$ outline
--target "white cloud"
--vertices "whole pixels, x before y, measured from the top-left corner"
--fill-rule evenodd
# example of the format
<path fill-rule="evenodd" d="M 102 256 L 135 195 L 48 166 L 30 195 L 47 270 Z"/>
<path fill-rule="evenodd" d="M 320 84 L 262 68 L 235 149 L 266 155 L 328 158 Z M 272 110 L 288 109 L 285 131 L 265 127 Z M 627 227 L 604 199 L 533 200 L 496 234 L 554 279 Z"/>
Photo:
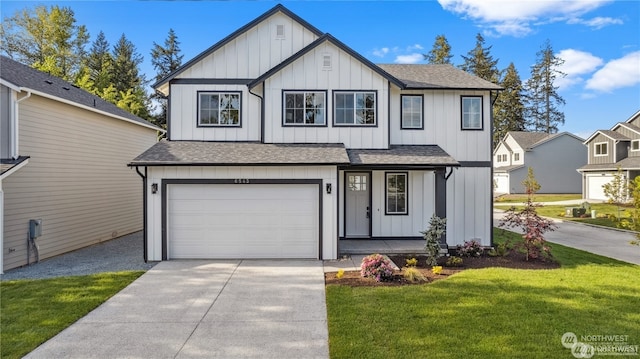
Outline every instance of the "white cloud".
<path fill-rule="evenodd" d="M 419 50 L 423 50 L 425 48 L 419 44 L 413 44 L 415 45 L 408 46 L 407 51 Z"/>
<path fill-rule="evenodd" d="M 406 64 L 414 64 L 424 59 L 424 58 L 423 54 L 417 53 L 412 53 L 414 54 L 404 55 L 398 55 L 394 61 L 395 63 Z"/>
<path fill-rule="evenodd" d="M 594 72 L 599 67 L 603 64 L 603 60 L 589 53 L 573 49 L 564 49 L 557 54 L 556 56 L 564 60 L 564 63 L 557 69 L 567 75 L 565 77 L 557 78 L 555 84 L 557 86 L 561 89 L 565 89 L 584 81 L 581 75 L 589 74 Z"/>
<path fill-rule="evenodd" d="M 561 2 L 553 1 L 516 1 L 494 0 L 438 0 L 443 9 L 460 15 L 478 22 L 499 35 L 524 36 L 532 32 L 532 24 L 549 22 L 566 21 L 577 18 L 582 15 L 603 5 L 612 0 L 566 0 Z"/>
<path fill-rule="evenodd" d="M 372 53 L 373 53 L 374 56 L 379 57 L 384 57 L 388 52 L 389 54 L 389 48 L 385 47 L 384 47 L 380 49 L 374 49 Z"/>
<path fill-rule="evenodd" d="M 640 51 L 636 51 L 621 58 L 610 61 L 602 68 L 595 73 L 586 83 L 585 88 L 599 92 L 610 92 L 615 89 L 632 86 L 640 84 Z"/>
<path fill-rule="evenodd" d="M 596 17 L 592 19 L 585 20 L 578 18 L 572 19 L 567 22 L 570 24 L 582 24 L 593 28 L 597 30 L 610 25 L 622 25 L 623 23 L 622 19 L 617 19 L 609 17 Z"/>

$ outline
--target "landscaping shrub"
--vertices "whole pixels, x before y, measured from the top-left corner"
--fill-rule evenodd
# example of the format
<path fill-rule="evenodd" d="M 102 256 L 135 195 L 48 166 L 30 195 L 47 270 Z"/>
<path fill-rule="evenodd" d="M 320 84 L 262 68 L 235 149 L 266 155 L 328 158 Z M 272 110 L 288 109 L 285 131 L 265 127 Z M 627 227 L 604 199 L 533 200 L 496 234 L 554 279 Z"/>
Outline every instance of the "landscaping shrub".
<path fill-rule="evenodd" d="M 405 259 L 405 266 L 408 267 L 416 267 L 418 262 L 419 261 L 415 258 L 411 258 L 409 259 Z"/>
<path fill-rule="evenodd" d="M 379 254 L 373 254 L 363 258 L 361 265 L 361 277 L 372 278 L 379 282 L 384 281 L 388 281 L 392 279 L 393 269 L 390 261 L 383 256 Z"/>
<path fill-rule="evenodd" d="M 478 257 L 482 255 L 483 249 L 479 242 L 475 240 L 471 240 L 469 241 L 465 241 L 463 245 L 457 245 L 457 251 L 458 255 L 462 257 Z"/>
<path fill-rule="evenodd" d="M 488 255 L 494 257 L 498 256 L 502 257 L 506 256 L 509 252 L 511 248 L 510 242 L 508 241 L 507 241 L 503 243 L 499 243 L 496 247 L 491 249 L 488 253 Z"/>
<path fill-rule="evenodd" d="M 406 267 L 403 272 L 403 277 L 409 281 L 412 282 L 420 282 L 425 281 L 428 279 L 414 266 L 409 266 L 411 267 Z"/>
<path fill-rule="evenodd" d="M 440 239 L 442 235 L 446 233 L 446 220 L 439 217 L 434 214 L 431 218 L 429 222 L 429 228 L 426 230 L 421 232 L 426 240 L 425 249 L 427 255 L 426 264 L 432 266 L 437 264 L 437 259 L 441 256 L 440 249 Z"/>
<path fill-rule="evenodd" d="M 452 256 L 446 261 L 445 265 L 448 267 L 459 267 L 463 265 L 463 259 L 459 257 L 455 256 Z"/>

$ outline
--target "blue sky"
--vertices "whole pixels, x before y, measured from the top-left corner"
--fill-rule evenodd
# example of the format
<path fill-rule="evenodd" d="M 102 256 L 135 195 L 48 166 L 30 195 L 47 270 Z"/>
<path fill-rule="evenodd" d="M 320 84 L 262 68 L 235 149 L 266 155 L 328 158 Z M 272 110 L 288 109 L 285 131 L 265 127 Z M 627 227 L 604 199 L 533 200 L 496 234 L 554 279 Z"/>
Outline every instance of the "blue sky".
<path fill-rule="evenodd" d="M 608 129 L 618 122 L 625 121 L 640 108 L 640 1 L 610 1 L 606 0 L 550 1 L 439 0 L 433 1 L 281 1 L 283 5 L 322 31 L 329 33 L 375 63 L 424 63 L 421 56 L 430 50 L 437 35 L 444 34 L 452 47 L 453 61 L 457 66 L 475 45 L 475 35 L 481 32 L 494 58 L 499 59 L 498 67 L 503 70 L 513 61 L 523 82 L 530 77 L 530 67 L 535 63 L 536 54 L 547 38 L 558 56 L 566 60 L 562 70 L 568 75 L 556 83 L 567 104 L 562 107 L 567 121 L 560 131 L 568 131 L 585 138 L 598 129 Z M 162 44 L 169 29 L 173 28 L 178 36 L 185 62 L 277 4 L 270 1 L 0 1 L 0 7 L 2 18 L 11 15 L 17 10 L 42 4 L 67 6 L 74 10 L 77 23 L 87 26 L 92 41 L 101 29 L 113 46 L 123 32 L 144 58 L 142 69 L 149 79 L 155 77 L 150 62 L 150 51 L 154 42 Z"/>

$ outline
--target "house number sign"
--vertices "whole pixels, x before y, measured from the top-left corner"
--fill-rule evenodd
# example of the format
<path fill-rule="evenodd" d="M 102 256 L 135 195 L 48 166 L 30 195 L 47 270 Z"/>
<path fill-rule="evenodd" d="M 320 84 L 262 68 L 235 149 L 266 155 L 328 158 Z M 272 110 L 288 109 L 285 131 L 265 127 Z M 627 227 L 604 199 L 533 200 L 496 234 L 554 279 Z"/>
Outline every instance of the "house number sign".
<path fill-rule="evenodd" d="M 250 182 L 250 180 L 248 179 L 235 179 L 234 182 L 236 184 L 249 184 Z"/>

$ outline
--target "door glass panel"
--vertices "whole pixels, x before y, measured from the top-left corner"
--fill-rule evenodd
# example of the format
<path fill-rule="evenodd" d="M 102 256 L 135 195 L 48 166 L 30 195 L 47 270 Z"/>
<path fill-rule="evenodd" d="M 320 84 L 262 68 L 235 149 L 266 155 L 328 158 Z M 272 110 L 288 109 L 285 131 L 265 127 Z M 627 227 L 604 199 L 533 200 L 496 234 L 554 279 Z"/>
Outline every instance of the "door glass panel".
<path fill-rule="evenodd" d="M 365 175 L 348 175 L 348 187 L 350 191 L 366 191 L 367 189 L 367 176 Z"/>

